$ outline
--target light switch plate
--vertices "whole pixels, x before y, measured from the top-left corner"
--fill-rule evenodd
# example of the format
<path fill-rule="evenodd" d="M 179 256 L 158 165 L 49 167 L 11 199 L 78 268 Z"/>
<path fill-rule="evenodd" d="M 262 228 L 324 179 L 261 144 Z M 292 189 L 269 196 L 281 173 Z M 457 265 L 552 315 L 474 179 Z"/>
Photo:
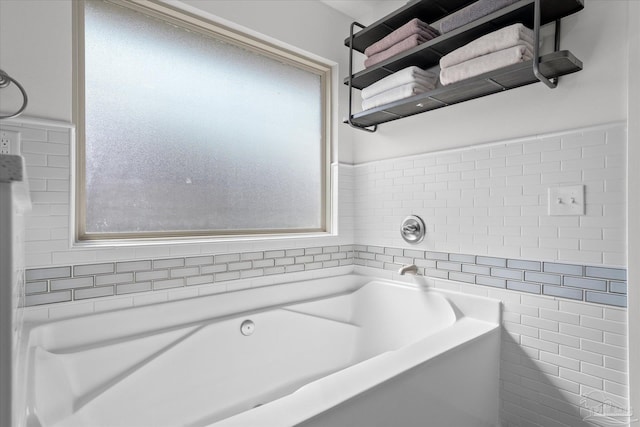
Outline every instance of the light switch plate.
<path fill-rule="evenodd" d="M 584 185 L 575 185 L 571 186 L 564 186 L 552 187 L 548 189 L 548 214 L 551 216 L 578 215 L 584 215 L 585 208 Z"/>

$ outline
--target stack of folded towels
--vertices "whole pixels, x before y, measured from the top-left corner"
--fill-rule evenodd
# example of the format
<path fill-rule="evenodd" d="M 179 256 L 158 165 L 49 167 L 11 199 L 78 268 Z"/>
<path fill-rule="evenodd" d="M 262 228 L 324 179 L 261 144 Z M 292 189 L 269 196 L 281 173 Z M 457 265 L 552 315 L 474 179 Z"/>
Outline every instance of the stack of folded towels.
<path fill-rule="evenodd" d="M 368 57 L 365 61 L 365 67 L 370 67 L 391 57 L 397 54 L 410 49 L 434 38 L 439 35 L 438 31 L 417 18 L 414 18 L 382 39 L 366 48 L 364 54 Z"/>
<path fill-rule="evenodd" d="M 514 64 L 532 59 L 533 55 L 533 32 L 522 24 L 514 24 L 481 37 L 455 50 L 441 58 L 440 63 L 441 70 L 440 77 L 442 85 L 446 85 Z"/>
<path fill-rule="evenodd" d="M 418 94 L 432 90 L 436 87 L 438 74 L 423 70 L 415 66 L 411 66 L 392 74 L 363 89 L 361 95 L 363 99 L 362 106 L 363 111 Z"/>

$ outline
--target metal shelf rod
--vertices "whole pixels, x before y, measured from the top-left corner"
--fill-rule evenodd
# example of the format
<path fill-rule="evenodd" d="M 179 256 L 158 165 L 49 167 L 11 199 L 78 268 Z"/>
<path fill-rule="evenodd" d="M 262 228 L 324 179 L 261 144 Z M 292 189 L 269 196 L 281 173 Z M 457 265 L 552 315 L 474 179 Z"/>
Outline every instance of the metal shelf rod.
<path fill-rule="evenodd" d="M 547 86 L 552 89 L 556 88 L 558 83 L 558 79 L 549 79 L 541 73 L 539 68 L 540 58 L 540 37 L 541 15 L 541 0 L 534 0 L 534 30 L 533 73 L 536 78 Z M 559 50 L 560 27 L 559 22 L 561 20 L 556 20 L 555 37 L 555 42 L 554 46 L 555 52 Z"/>
<path fill-rule="evenodd" d="M 363 29 L 366 27 L 361 24 L 354 21 L 350 27 L 349 60 L 349 68 L 348 89 L 349 93 L 348 98 L 348 117 L 347 121 L 349 125 L 353 128 L 364 131 L 372 133 L 377 130 L 377 125 L 374 125 L 372 129 L 362 126 L 355 124 L 352 120 L 353 116 L 352 109 L 353 89 L 352 85 L 353 73 L 353 52 L 354 30 L 354 26 L 357 26 Z"/>

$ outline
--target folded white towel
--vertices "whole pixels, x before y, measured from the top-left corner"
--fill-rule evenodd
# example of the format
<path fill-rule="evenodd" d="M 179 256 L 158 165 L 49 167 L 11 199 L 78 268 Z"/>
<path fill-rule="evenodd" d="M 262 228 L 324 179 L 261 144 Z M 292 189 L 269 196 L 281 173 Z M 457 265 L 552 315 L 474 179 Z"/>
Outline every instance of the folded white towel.
<path fill-rule="evenodd" d="M 409 97 L 432 90 L 434 88 L 424 86 L 415 82 L 411 82 L 386 91 L 367 99 L 363 100 L 361 109 L 366 110 Z"/>
<path fill-rule="evenodd" d="M 438 77 L 435 73 L 423 70 L 416 66 L 410 66 L 394 73 L 365 88 L 361 92 L 362 99 L 367 99 L 386 91 L 408 83 L 415 82 L 432 89 L 435 85 Z"/>
<path fill-rule="evenodd" d="M 521 62 L 532 59 L 532 51 L 526 45 L 519 45 L 513 47 L 495 52 L 475 58 L 453 66 L 441 69 L 440 78 L 442 85 L 446 85 L 504 67 Z"/>
<path fill-rule="evenodd" d="M 383 51 L 375 54 L 367 58 L 364 62 L 365 68 L 367 68 L 384 61 L 394 56 L 411 49 L 429 40 L 418 34 L 414 34 Z"/>
<path fill-rule="evenodd" d="M 509 48 L 513 46 L 524 44 L 533 49 L 533 31 L 527 28 L 523 24 L 517 23 L 485 35 L 459 48 L 444 56 L 440 60 L 440 68 L 447 68 L 471 59 Z"/>

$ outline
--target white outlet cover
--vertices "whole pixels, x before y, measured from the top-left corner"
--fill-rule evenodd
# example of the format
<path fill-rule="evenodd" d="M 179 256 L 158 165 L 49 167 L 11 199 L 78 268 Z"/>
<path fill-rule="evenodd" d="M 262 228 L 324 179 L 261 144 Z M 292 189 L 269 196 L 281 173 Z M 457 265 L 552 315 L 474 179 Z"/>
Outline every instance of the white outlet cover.
<path fill-rule="evenodd" d="M 584 215 L 585 208 L 584 185 L 574 185 L 572 186 L 564 186 L 552 187 L 548 189 L 548 215 L 553 216 Z"/>
<path fill-rule="evenodd" d="M 20 155 L 20 133 L 18 132 L 0 129 L 0 154 Z"/>

